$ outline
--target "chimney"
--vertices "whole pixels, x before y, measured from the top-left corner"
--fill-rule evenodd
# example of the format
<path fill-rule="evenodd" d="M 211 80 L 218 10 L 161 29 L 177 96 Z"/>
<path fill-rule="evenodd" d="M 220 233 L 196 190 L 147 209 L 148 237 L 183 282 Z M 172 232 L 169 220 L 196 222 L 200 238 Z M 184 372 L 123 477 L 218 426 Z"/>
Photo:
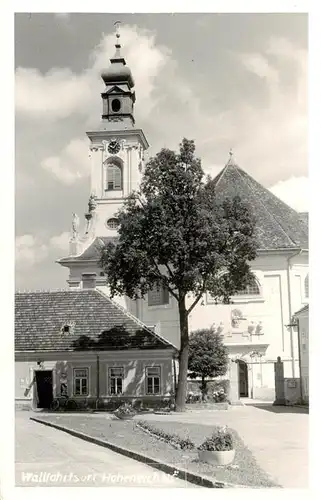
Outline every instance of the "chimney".
<path fill-rule="evenodd" d="M 85 289 L 95 289 L 96 287 L 96 273 L 82 273 L 82 288 Z"/>

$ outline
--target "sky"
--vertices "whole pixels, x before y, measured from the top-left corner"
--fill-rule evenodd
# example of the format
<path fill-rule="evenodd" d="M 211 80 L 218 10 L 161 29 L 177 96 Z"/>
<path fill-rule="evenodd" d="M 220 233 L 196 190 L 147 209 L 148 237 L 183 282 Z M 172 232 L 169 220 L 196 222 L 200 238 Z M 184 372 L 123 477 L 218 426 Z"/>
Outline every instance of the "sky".
<path fill-rule="evenodd" d="M 153 156 L 164 146 L 176 150 L 183 136 L 195 140 L 197 152 L 206 173 L 214 176 L 223 168 L 231 147 L 238 165 L 297 211 L 309 211 L 308 158 L 307 73 L 308 30 L 306 14 L 39 14 L 15 14 L 15 221 L 16 243 L 16 289 L 52 289 L 66 286 L 67 270 L 55 263 L 56 259 L 67 255 L 72 212 L 84 217 L 90 192 L 87 131 L 96 129 L 101 113 L 101 93 L 104 88 L 100 73 L 114 53 L 114 22 L 120 19 L 122 52 L 134 76 L 136 96 L 135 113 L 136 125 L 143 129 L 150 145 L 148 156 Z"/>

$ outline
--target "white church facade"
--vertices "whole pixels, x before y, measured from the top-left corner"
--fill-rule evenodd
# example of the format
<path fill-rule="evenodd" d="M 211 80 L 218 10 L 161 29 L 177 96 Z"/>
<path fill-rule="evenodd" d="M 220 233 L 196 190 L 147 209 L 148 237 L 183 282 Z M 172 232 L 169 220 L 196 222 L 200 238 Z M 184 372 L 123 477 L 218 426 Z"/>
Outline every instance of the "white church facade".
<path fill-rule="evenodd" d="M 284 362 L 285 377 L 298 378 L 298 344 L 296 334 L 290 325 L 293 314 L 309 302 L 308 251 L 308 223 L 306 214 L 299 214 L 258 183 L 236 164 L 231 153 L 227 164 L 212 182 L 218 196 L 222 198 L 238 195 L 252 206 L 257 217 L 257 236 L 260 246 L 256 260 L 252 264 L 252 270 L 257 280 L 256 284 L 241 291 L 229 305 L 216 305 L 207 293 L 193 311 L 189 319 L 189 331 L 212 326 L 223 335 L 230 354 L 232 371 L 234 366 L 232 362 L 237 360 L 238 396 L 274 400 L 274 363 L 279 355 Z M 88 132 L 91 166 L 91 193 L 85 220 L 85 230 L 80 232 L 78 216 L 74 215 L 69 255 L 60 259 L 57 263 L 69 269 L 68 283 L 70 288 L 82 288 L 84 280 L 88 280 L 102 291 L 108 292 L 104 274 L 98 263 L 101 249 L 108 240 L 117 237 L 117 212 L 128 195 L 139 186 L 144 168 L 144 154 L 149 146 L 143 131 L 135 126 L 134 111 L 135 97 L 133 76 L 120 52 L 119 35 L 117 34 L 116 52 L 108 69 L 101 74 L 105 87 L 102 97 L 103 110 L 100 124 L 96 130 Z M 114 299 L 142 322 L 179 348 L 179 321 L 176 301 L 164 290 L 155 290 L 144 299 L 133 301 L 123 297 Z"/>

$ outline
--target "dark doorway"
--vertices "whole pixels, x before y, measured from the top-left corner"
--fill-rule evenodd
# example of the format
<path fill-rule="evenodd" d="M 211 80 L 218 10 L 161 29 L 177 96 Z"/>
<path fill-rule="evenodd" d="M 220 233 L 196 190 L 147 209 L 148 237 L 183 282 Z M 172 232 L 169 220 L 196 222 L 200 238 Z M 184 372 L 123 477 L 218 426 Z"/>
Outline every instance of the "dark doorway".
<path fill-rule="evenodd" d="M 248 397 L 248 368 L 247 364 L 243 361 L 239 360 L 238 362 L 239 370 L 239 396 L 242 397 Z"/>
<path fill-rule="evenodd" d="M 38 370 L 35 372 L 36 376 L 36 387 L 38 399 L 37 402 L 37 408 L 50 408 L 51 404 L 53 400 L 53 391 L 52 370 Z"/>

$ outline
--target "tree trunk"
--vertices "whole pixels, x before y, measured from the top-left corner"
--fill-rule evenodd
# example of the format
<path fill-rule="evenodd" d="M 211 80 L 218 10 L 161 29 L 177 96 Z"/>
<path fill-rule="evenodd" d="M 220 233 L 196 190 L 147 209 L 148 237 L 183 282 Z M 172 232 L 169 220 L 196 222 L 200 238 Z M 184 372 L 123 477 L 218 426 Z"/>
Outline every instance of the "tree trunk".
<path fill-rule="evenodd" d="M 188 346 L 189 342 L 188 327 L 188 317 L 185 302 L 185 297 L 180 298 L 178 305 L 179 307 L 180 329 L 180 344 L 181 342 L 179 357 L 179 369 L 177 389 L 176 396 L 176 411 L 184 411 L 185 409 L 186 394 L 187 388 L 188 359 Z"/>
<path fill-rule="evenodd" d="M 201 381 L 200 387 L 202 395 L 202 402 L 206 402 L 207 388 L 207 380 L 206 382 L 205 377 L 202 377 L 202 383 Z"/>

